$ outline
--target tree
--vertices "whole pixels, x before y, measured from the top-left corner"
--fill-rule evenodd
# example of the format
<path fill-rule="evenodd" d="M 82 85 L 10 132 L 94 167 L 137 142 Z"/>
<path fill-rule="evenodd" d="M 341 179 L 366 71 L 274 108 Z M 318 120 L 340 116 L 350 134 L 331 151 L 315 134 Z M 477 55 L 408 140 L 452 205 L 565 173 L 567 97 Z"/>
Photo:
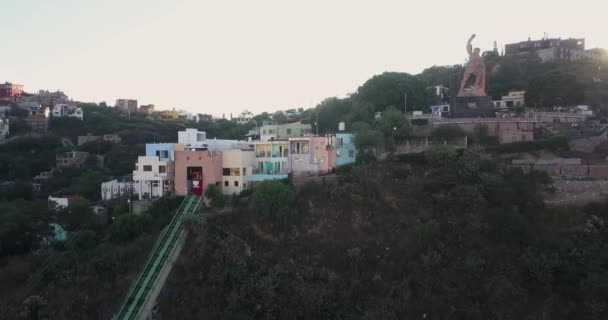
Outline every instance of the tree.
<path fill-rule="evenodd" d="M 439 126 L 432 131 L 432 137 L 441 141 L 439 142 L 448 141 L 452 141 L 453 139 L 466 136 L 465 132 L 462 128 L 457 125 L 447 124 L 449 125 L 443 125 Z"/>
<path fill-rule="evenodd" d="M 405 101 L 405 93 L 407 93 L 408 110 L 422 110 L 427 107 L 430 101 L 430 97 L 426 89 L 426 84 L 416 77 L 406 73 L 386 72 L 379 75 L 374 76 L 357 89 L 357 93 L 352 97 L 362 102 L 370 104 L 373 112 L 380 112 L 390 106 L 397 106 L 403 108 Z"/>
<path fill-rule="evenodd" d="M 220 208 L 224 206 L 224 197 L 219 187 L 215 185 L 209 185 L 205 191 L 205 197 L 210 200 L 211 207 Z"/>
<path fill-rule="evenodd" d="M 278 111 L 273 115 L 272 119 L 275 123 L 279 124 L 283 124 L 288 122 L 288 118 L 287 117 L 283 112 L 279 111 Z"/>
<path fill-rule="evenodd" d="M 402 112 L 393 106 L 389 106 L 382 114 L 382 117 L 379 123 L 379 128 L 383 133 L 385 137 L 385 145 L 390 146 L 394 145 L 396 143 L 400 143 L 404 142 L 407 137 L 411 136 L 413 130 L 409 122 Z"/>
<path fill-rule="evenodd" d="M 352 110 L 352 100 L 349 98 L 342 99 L 333 97 L 323 100 L 315 109 L 315 122 L 318 115 L 318 119 L 319 133 L 323 134 L 330 133 L 337 131 L 338 123 L 342 121 L 346 121 L 348 113 Z"/>
<path fill-rule="evenodd" d="M 295 220 L 297 213 L 295 206 L 296 196 L 294 190 L 288 185 L 280 181 L 268 181 L 256 186 L 252 195 L 252 205 L 256 211 L 270 219 L 272 223 L 281 227 L 285 227 L 295 222 Z"/>
<path fill-rule="evenodd" d="M 149 214 L 145 213 L 140 215 L 129 214 L 120 216 L 121 217 L 116 218 L 112 226 L 112 239 L 117 242 L 127 242 L 133 240 L 141 234 L 148 229 L 151 224 L 151 218 Z"/>

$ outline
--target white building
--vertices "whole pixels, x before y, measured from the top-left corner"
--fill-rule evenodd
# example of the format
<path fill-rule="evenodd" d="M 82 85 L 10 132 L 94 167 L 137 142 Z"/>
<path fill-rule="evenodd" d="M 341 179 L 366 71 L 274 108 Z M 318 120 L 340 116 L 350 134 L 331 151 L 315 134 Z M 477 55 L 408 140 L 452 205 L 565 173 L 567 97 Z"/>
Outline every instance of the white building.
<path fill-rule="evenodd" d="M 74 106 L 70 106 L 66 104 L 58 104 L 53 107 L 52 115 L 54 118 L 63 117 L 74 117 L 83 120 L 83 111 L 81 108 Z"/>
<path fill-rule="evenodd" d="M 136 193 L 133 189 L 133 182 L 127 181 L 119 181 L 115 179 L 110 181 L 104 182 L 101 185 L 101 196 L 102 200 L 109 200 L 113 199 L 118 198 L 124 195 L 130 194 L 131 192 Z"/>
<path fill-rule="evenodd" d="M 174 170 L 174 165 L 173 161 L 167 160 L 161 160 L 156 156 L 139 156 L 135 169 L 133 172 L 133 192 L 138 194 L 140 200 L 146 198 L 157 198 L 173 192 Z"/>
<path fill-rule="evenodd" d="M 255 155 L 253 147 L 248 149 L 231 149 L 222 151 L 222 190 L 224 195 L 240 194 L 244 190 L 250 187 L 247 183 L 246 176 L 253 174 L 253 169 L 255 165 Z"/>
<path fill-rule="evenodd" d="M 185 145 L 185 149 L 193 149 L 204 150 L 221 151 L 234 148 L 245 148 L 249 147 L 249 143 L 245 141 L 236 140 L 218 139 L 207 139 L 205 131 L 198 131 L 198 129 L 189 128 L 184 131 L 178 131 L 178 143 Z"/>

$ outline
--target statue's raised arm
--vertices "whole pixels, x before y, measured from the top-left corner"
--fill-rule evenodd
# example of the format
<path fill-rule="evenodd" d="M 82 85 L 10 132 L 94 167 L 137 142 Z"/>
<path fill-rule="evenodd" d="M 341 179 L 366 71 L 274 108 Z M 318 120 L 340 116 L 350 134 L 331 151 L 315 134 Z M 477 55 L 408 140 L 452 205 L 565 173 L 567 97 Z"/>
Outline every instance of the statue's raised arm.
<path fill-rule="evenodd" d="M 467 52 L 470 56 L 473 52 L 472 49 L 472 45 L 471 43 L 474 38 L 475 38 L 476 34 L 472 34 L 467 43 L 466 50 L 467 48 Z"/>

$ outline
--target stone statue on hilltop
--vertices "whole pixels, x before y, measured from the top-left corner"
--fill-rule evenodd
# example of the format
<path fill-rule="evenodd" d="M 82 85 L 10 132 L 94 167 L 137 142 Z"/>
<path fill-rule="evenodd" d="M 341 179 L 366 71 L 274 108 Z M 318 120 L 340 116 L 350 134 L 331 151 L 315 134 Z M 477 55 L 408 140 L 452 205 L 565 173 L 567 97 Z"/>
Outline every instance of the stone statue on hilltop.
<path fill-rule="evenodd" d="M 458 96 L 463 97 L 473 97 L 486 96 L 485 87 L 486 69 L 484 61 L 480 54 L 480 49 L 478 48 L 473 49 L 471 42 L 476 37 L 474 33 L 469 39 L 467 43 L 467 52 L 469 55 L 469 61 L 464 74 L 461 84 Z M 474 75 L 474 81 L 472 85 L 468 86 L 468 85 L 471 80 Z"/>

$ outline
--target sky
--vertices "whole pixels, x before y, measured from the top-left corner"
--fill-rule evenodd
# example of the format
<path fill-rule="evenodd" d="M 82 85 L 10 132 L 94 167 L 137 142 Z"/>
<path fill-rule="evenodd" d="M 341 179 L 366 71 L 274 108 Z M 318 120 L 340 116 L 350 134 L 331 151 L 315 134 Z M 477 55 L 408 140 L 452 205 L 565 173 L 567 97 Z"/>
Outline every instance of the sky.
<path fill-rule="evenodd" d="M 62 90 L 74 100 L 93 102 L 107 101 L 111 106 L 117 98 L 134 98 L 141 104 L 154 104 L 159 109 L 180 109 L 219 116 L 239 113 L 246 109 L 256 113 L 302 107 L 313 107 L 327 97 L 346 96 L 374 75 L 387 71 L 418 73 L 430 66 L 460 64 L 466 59 L 465 44 L 471 33 L 477 33 L 474 46 L 490 51 L 495 40 L 500 47 L 506 43 L 541 38 L 545 32 L 551 37 L 585 37 L 587 48 L 599 47 L 608 48 L 605 14 L 607 5 L 597 0 L 568 1 L 566 5 L 554 0 L 465 1 L 311 0 L 302 1 L 282 0 L 171 0 L 0 0 L 0 80 L 23 84 L 27 92 L 36 92 L 41 89 Z"/>

